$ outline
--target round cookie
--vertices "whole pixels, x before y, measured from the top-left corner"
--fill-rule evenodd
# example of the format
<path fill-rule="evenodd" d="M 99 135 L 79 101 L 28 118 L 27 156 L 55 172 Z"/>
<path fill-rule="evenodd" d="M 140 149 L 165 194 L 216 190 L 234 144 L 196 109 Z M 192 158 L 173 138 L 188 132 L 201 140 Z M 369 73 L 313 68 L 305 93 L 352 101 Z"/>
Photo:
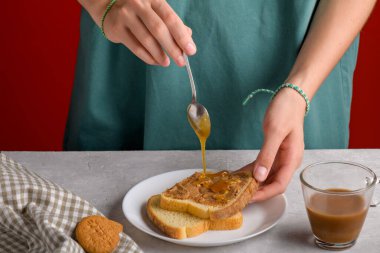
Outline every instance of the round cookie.
<path fill-rule="evenodd" d="M 76 237 L 77 240 L 87 253 L 111 253 L 116 247 L 119 241 L 119 234 L 123 229 L 122 225 L 118 223 L 108 219 L 105 217 L 96 215 L 83 218 L 78 224 L 75 231 Z"/>

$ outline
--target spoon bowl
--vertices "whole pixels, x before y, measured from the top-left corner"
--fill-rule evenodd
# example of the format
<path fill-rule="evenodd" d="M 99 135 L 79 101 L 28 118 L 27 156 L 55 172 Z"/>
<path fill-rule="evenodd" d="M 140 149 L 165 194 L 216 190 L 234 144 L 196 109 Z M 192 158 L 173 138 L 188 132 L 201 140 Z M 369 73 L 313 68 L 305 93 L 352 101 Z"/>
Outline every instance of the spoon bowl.
<path fill-rule="evenodd" d="M 209 136 L 211 129 L 211 124 L 209 115 L 207 109 L 201 104 L 197 102 L 195 85 L 189 61 L 187 56 L 184 52 L 183 55 L 186 65 L 186 69 L 188 73 L 192 92 L 192 100 L 187 109 L 187 117 L 189 122 L 202 144 L 202 140 L 204 143 Z"/>
<path fill-rule="evenodd" d="M 198 138 L 202 138 L 206 139 L 209 137 L 211 129 L 211 124 L 209 115 L 207 110 L 204 106 L 199 103 L 195 102 L 191 102 L 193 103 L 190 103 L 187 109 L 187 117 L 190 124 L 194 130 Z"/>

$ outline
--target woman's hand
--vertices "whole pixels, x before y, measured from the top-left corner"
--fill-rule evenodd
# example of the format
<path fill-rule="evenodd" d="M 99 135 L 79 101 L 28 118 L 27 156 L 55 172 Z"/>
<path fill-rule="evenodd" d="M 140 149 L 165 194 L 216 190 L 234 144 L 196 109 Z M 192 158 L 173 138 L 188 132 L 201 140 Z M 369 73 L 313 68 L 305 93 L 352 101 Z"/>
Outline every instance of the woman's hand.
<path fill-rule="evenodd" d="M 297 84 L 308 96 L 310 101 L 318 89 L 360 31 L 375 5 L 376 0 L 366 0 L 360 1 L 352 0 L 338 1 L 320 0 L 308 33 L 286 82 Z M 302 97 L 295 91 L 285 87 L 276 96 L 267 110 L 264 122 L 264 143 L 256 161 L 242 168 L 253 172 L 254 177 L 262 184 L 252 201 L 261 201 L 284 192 L 294 172 L 301 162 L 304 148 L 303 129 L 303 123 L 306 105 Z"/>
<path fill-rule="evenodd" d="M 254 196 L 252 202 L 265 200 L 284 192 L 291 179 L 294 172 L 302 161 L 304 148 L 304 138 L 303 127 L 306 104 L 303 98 L 296 91 L 289 88 L 283 88 L 275 97 L 269 106 L 266 113 L 263 126 L 264 132 L 264 142 L 256 161 L 243 167 L 242 170 L 250 170 L 257 181 L 261 183 L 260 188 Z"/>
<path fill-rule="evenodd" d="M 185 66 L 185 61 L 181 53 L 184 52 L 188 55 L 193 55 L 196 51 L 196 47 L 192 37 L 192 30 L 186 26 L 165 0 L 118 0 L 111 9 L 107 15 L 104 22 L 104 30 L 107 38 L 113 42 L 123 44 L 132 51 L 135 55 L 148 64 L 155 65 L 168 66 L 170 62 L 168 55 L 180 66 Z M 88 3 L 92 0 L 79 0 L 91 15 L 98 25 L 109 1 L 102 0 L 102 4 L 94 3 Z M 98 5 L 96 9 L 94 5 Z"/>

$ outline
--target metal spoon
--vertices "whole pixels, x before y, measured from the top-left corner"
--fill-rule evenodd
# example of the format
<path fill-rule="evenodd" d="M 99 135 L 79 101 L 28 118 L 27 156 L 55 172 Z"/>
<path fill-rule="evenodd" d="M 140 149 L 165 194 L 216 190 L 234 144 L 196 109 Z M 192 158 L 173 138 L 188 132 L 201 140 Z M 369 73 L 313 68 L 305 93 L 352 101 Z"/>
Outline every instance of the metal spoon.
<path fill-rule="evenodd" d="M 205 141 L 210 134 L 211 128 L 210 118 L 207 109 L 201 104 L 197 102 L 195 85 L 187 55 L 183 53 L 186 65 L 186 69 L 189 76 L 192 93 L 192 100 L 187 109 L 187 114 L 188 120 L 201 142 L 202 145 L 202 138 Z"/>

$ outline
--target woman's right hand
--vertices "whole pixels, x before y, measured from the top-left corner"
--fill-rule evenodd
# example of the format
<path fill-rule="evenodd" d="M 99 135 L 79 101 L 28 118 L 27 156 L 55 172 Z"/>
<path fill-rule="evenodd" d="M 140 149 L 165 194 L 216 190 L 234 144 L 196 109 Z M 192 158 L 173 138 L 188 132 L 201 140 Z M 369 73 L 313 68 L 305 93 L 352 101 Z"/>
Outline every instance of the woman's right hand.
<path fill-rule="evenodd" d="M 186 26 L 170 6 L 165 0 L 118 0 L 113 6 L 107 15 L 104 22 L 104 29 L 106 36 L 110 41 L 123 44 L 132 51 L 135 55 L 148 64 L 154 65 L 169 66 L 170 62 L 168 55 L 175 61 L 178 66 L 185 66 L 185 61 L 181 53 L 184 52 L 188 55 L 193 55 L 196 51 L 196 47 L 192 37 L 192 30 Z M 98 25 L 104 12 L 109 0 L 103 0 L 101 5 L 98 1 L 84 0 L 78 0 L 90 14 Z M 96 4 L 98 8 L 89 5 Z"/>

